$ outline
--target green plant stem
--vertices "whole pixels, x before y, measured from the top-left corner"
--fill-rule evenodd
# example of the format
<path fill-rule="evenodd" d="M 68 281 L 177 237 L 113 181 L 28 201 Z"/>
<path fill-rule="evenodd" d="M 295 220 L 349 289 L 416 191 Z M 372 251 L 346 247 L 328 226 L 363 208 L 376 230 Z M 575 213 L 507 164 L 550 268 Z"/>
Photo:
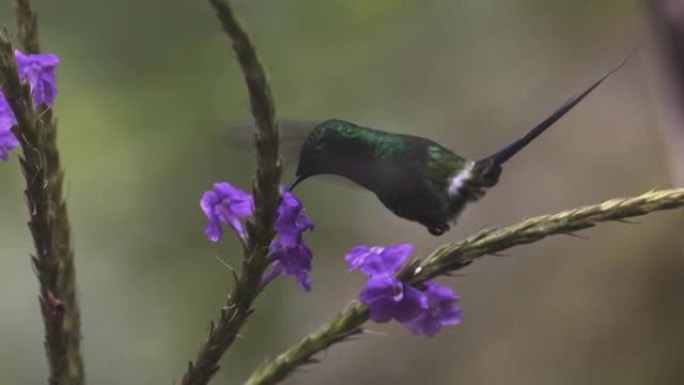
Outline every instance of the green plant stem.
<path fill-rule="evenodd" d="M 415 286 L 419 286 L 426 281 L 440 275 L 447 275 L 468 265 L 481 256 L 498 252 L 519 245 L 533 243 L 553 234 L 572 234 L 577 231 L 595 226 L 599 222 L 618 221 L 660 210 L 672 209 L 684 206 L 684 188 L 649 192 L 637 197 L 610 200 L 600 204 L 568 210 L 557 214 L 535 217 L 504 228 L 483 230 L 462 241 L 441 246 L 424 259 L 411 262 L 399 273 L 399 278 Z M 291 347 L 271 361 L 258 368 L 247 381 L 247 385 L 261 385 L 278 383 L 299 367 L 305 364 L 315 362 L 311 357 L 354 334 L 362 332 L 362 326 L 369 318 L 368 308 L 361 304 L 354 304 L 335 318 Z"/>
<path fill-rule="evenodd" d="M 13 131 L 21 143 L 22 151 L 20 161 L 27 185 L 25 192 L 30 214 L 29 226 L 34 240 L 36 254 L 31 257 L 40 285 L 40 304 L 46 332 L 45 346 L 50 368 L 50 384 L 81 385 L 85 383 L 83 363 L 80 351 L 80 312 L 76 292 L 76 279 L 73 253 L 71 243 L 71 233 L 66 204 L 63 195 L 63 175 L 56 139 L 56 123 L 51 109 L 44 106 L 34 108 L 28 86 L 22 85 L 18 77 L 13 50 L 9 37 L 6 33 L 0 43 L 1 67 L 1 86 L 18 122 Z M 40 53 L 37 22 L 37 17 L 32 10 L 30 0 L 16 0 L 15 5 L 19 36 L 23 52 Z"/>
<path fill-rule="evenodd" d="M 25 53 L 30 54 L 35 54 L 40 52 L 40 45 L 39 40 L 37 15 L 33 12 L 30 0 L 14 0 L 15 10 L 15 14 L 18 26 L 20 44 Z"/>
<path fill-rule="evenodd" d="M 182 385 L 206 385 L 219 368 L 218 363 L 221 357 L 233 343 L 239 331 L 252 312 L 252 304 L 260 292 L 261 278 L 269 263 L 268 256 L 269 246 L 275 234 L 273 225 L 280 199 L 279 187 L 281 172 L 278 148 L 279 140 L 278 129 L 275 122 L 275 112 L 268 80 L 254 48 L 248 36 L 236 18 L 228 2 L 220 0 L 210 0 L 225 31 L 232 41 L 232 45 L 240 64 L 249 93 L 251 109 L 257 126 L 255 138 L 256 145 L 257 169 L 253 184 L 255 208 L 255 224 L 248 223 L 248 242 L 245 249 L 245 256 L 241 273 L 236 279 L 236 285 L 229 297 L 216 322 L 211 322 L 208 338 L 202 346 L 195 360 L 189 363 L 187 370 L 182 380 Z"/>

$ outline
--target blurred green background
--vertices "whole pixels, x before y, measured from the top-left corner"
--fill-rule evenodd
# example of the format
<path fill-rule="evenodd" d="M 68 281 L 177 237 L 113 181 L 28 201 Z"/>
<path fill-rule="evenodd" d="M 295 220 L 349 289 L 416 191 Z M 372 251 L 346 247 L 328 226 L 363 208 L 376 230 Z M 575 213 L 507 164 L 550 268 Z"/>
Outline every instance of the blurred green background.
<path fill-rule="evenodd" d="M 216 260 L 217 256 L 239 267 L 239 244 L 230 237 L 215 245 L 205 240 L 199 197 L 215 181 L 224 180 L 248 188 L 254 164 L 252 152 L 232 147 L 226 125 L 249 118 L 246 91 L 226 37 L 222 34 L 207 1 L 76 0 L 68 2 L 36 1 L 44 50 L 62 57 L 56 110 L 76 256 L 87 375 L 90 384 L 177 384 L 189 359 L 193 359 L 231 284 L 231 273 Z M 523 132 L 619 60 L 640 40 L 646 22 L 640 1 L 490 0 L 244 0 L 235 2 L 270 73 L 279 118 L 318 120 L 335 117 L 386 130 L 427 136 L 471 158 L 482 157 Z M 639 219 L 640 225 L 606 224 L 584 233 L 586 240 L 560 236 L 509 251 L 509 257 L 487 257 L 448 281 L 462 296 L 464 323 L 430 339 L 413 336 L 397 325 L 370 325 L 376 334 L 334 347 L 318 357 L 322 362 L 290 377 L 288 384 L 504 384 L 681 384 L 684 379 L 684 338 L 682 212 L 666 212 Z M 318 228 L 307 237 L 315 252 L 314 290 L 305 296 L 289 278 L 276 281 L 257 303 L 255 315 L 223 362 L 214 384 L 240 383 L 252 369 L 331 317 L 357 295 L 363 283 L 360 274 L 346 274 L 343 256 L 355 244 L 384 245 L 410 241 L 422 256 L 444 242 L 456 240 L 485 226 L 511 223 L 521 218 L 674 185 L 642 69 L 639 59 L 600 88 L 567 117 L 508 165 L 497 188 L 466 213 L 453 231 L 437 239 L 420 226 L 396 218 L 369 193 L 343 184 L 312 180 L 297 191 Z M 47 373 L 35 278 L 28 258 L 33 246 L 27 231 L 22 179 L 16 154 L 0 170 L 0 385 L 45 383 Z M 10 1 L 0 4 L 0 24 L 14 26 Z"/>

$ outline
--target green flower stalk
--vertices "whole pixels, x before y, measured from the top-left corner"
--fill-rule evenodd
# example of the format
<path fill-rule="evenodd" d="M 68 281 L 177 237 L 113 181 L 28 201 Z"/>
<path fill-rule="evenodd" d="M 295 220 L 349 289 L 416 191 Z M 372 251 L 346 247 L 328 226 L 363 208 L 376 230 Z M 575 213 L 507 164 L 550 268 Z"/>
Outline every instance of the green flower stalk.
<path fill-rule="evenodd" d="M 40 53 L 40 45 L 38 37 L 38 28 L 37 15 L 33 12 L 30 0 L 14 0 L 15 10 L 15 14 L 18 26 L 20 43 L 26 53 L 31 54 Z"/>
<path fill-rule="evenodd" d="M 254 223 L 247 223 L 247 241 L 244 245 L 244 257 L 242 270 L 236 278 L 236 285 L 220 313 L 218 320 L 210 324 L 209 336 L 202 346 L 194 361 L 190 362 L 182 381 L 183 385 L 206 385 L 219 368 L 218 361 L 235 340 L 239 331 L 253 311 L 252 304 L 262 289 L 262 278 L 266 269 L 272 261 L 268 258 L 269 246 L 275 235 L 274 223 L 281 197 L 279 188 L 281 169 L 278 147 L 279 143 L 279 135 L 275 120 L 275 111 L 267 77 L 248 36 L 236 18 L 228 2 L 221 0 L 210 0 L 225 31 L 231 40 L 234 51 L 241 66 L 249 93 L 251 109 L 257 126 L 257 131 L 255 136 L 257 159 L 257 167 L 253 185 L 254 207 Z"/>
<path fill-rule="evenodd" d="M 16 120 L 13 131 L 22 148 L 20 162 L 27 185 L 25 192 L 30 215 L 29 226 L 34 241 L 36 252 L 32 259 L 40 285 L 40 301 L 46 336 L 45 346 L 50 368 L 50 384 L 61 385 L 84 385 L 84 372 L 80 349 L 80 312 L 77 299 L 74 260 L 71 243 L 71 233 L 66 205 L 63 195 L 63 173 L 56 141 L 56 124 L 53 118 L 51 106 L 56 90 L 53 71 L 60 60 L 53 55 L 39 55 L 39 45 L 37 33 L 37 20 L 28 0 L 18 0 L 16 3 L 19 37 L 23 50 L 30 55 L 17 54 L 12 46 L 7 31 L 0 38 L 0 86 Z M 22 68 L 22 60 L 35 60 L 28 66 Z M 50 70 L 46 73 L 28 73 L 24 71 L 42 71 L 41 67 Z M 21 80 L 27 80 L 29 84 L 23 85 Z"/>
<path fill-rule="evenodd" d="M 613 199 L 597 205 L 587 206 L 561 212 L 557 214 L 535 217 L 507 227 L 483 230 L 459 242 L 445 244 L 437 249 L 424 259 L 409 262 L 396 277 L 414 286 L 419 286 L 438 275 L 447 275 L 468 265 L 482 256 L 499 252 L 518 245 L 533 243 L 551 235 L 560 234 L 572 234 L 577 231 L 595 226 L 598 222 L 613 221 L 620 221 L 628 218 L 647 214 L 654 211 L 678 208 L 684 206 L 684 188 L 654 191 L 632 198 Z M 302 365 L 316 362 L 314 355 L 352 336 L 363 332 L 362 326 L 371 317 L 367 306 L 356 303 L 340 313 L 331 321 L 307 336 L 271 361 L 258 368 L 245 383 L 249 385 L 277 384 Z"/>

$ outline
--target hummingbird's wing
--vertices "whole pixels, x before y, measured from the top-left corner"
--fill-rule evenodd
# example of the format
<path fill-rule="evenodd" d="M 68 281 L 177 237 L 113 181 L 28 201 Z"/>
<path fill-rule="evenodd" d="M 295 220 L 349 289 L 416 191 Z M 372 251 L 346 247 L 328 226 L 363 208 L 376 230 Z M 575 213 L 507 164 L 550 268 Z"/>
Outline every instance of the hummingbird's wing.
<path fill-rule="evenodd" d="M 318 125 L 321 121 L 288 119 L 284 119 L 277 122 L 280 130 L 280 153 L 284 170 L 294 169 L 297 165 L 301 148 L 312 129 Z M 256 132 L 256 126 L 254 122 L 250 120 L 232 123 L 227 125 L 226 135 L 229 143 L 232 148 L 237 151 L 254 151 L 254 136 Z M 321 175 L 317 179 L 333 184 L 341 184 L 356 189 L 362 189 L 359 185 L 347 179 L 329 175 Z"/>
<path fill-rule="evenodd" d="M 284 168 L 288 169 L 296 166 L 301 148 L 308 134 L 319 122 L 302 120 L 286 120 L 278 120 L 278 124 L 280 131 L 280 152 Z M 229 143 L 233 149 L 240 151 L 253 151 L 254 145 L 254 136 L 256 132 L 256 124 L 252 121 L 243 121 L 227 124 L 226 135 Z"/>

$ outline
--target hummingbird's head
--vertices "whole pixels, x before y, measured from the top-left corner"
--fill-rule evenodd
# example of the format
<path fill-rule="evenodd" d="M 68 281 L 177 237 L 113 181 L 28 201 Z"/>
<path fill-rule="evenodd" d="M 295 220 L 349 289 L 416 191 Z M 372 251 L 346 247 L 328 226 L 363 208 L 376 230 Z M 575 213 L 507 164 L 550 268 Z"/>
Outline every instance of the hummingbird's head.
<path fill-rule="evenodd" d="M 291 189 L 306 178 L 316 175 L 330 173 L 336 170 L 340 166 L 334 136 L 331 136 L 324 124 L 320 124 L 310 132 L 300 150 L 296 176 L 290 187 Z M 334 167 L 337 163 L 338 167 Z"/>
<path fill-rule="evenodd" d="M 369 173 L 366 166 L 373 153 L 373 148 L 363 136 L 369 129 L 362 128 L 350 122 L 339 120 L 328 120 L 319 124 L 310 132 L 301 148 L 295 180 L 290 187 L 293 187 L 301 181 L 311 176 L 323 174 L 331 174 L 346 177 L 362 184 L 367 179 Z"/>

